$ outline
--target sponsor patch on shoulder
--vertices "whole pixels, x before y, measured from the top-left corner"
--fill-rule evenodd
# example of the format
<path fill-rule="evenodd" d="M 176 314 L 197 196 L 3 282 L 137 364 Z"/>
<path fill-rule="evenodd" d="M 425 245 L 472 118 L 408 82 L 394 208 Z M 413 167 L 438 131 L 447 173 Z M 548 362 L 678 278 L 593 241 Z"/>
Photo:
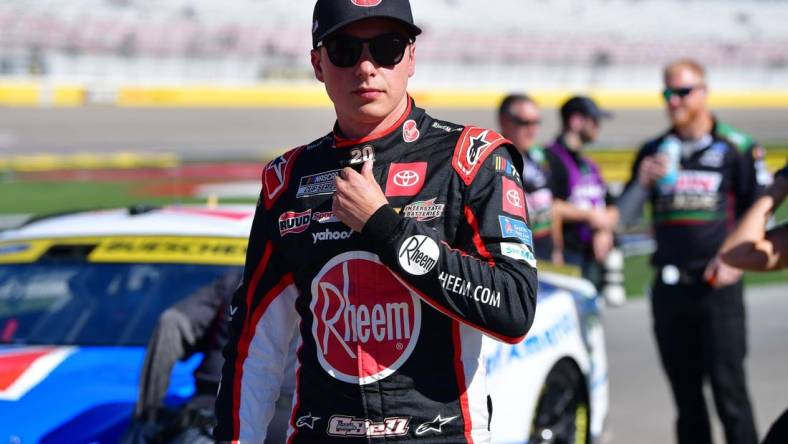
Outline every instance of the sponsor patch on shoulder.
<path fill-rule="evenodd" d="M 512 215 L 526 219 L 526 213 L 525 209 L 526 203 L 524 191 L 517 183 L 505 177 L 502 177 L 503 186 L 502 205 L 503 211 Z"/>
<path fill-rule="evenodd" d="M 268 163 L 263 171 L 262 183 L 264 204 L 267 209 L 270 209 L 278 198 L 288 187 L 290 175 L 296 159 L 305 147 L 303 146 L 290 151 Z"/>
<path fill-rule="evenodd" d="M 470 126 L 465 128 L 458 140 L 453 156 L 452 165 L 466 185 L 470 185 L 478 172 L 479 168 L 494 149 L 507 140 L 494 131 L 477 127 Z"/>
<path fill-rule="evenodd" d="M 533 242 L 532 233 L 525 222 L 517 219 L 510 218 L 505 216 L 500 215 L 498 216 L 501 230 L 502 237 L 515 238 L 521 240 L 526 245 L 531 248 L 533 248 Z"/>
<path fill-rule="evenodd" d="M 503 255 L 528 264 L 535 269 L 538 263 L 533 253 L 526 245 L 522 244 L 506 242 L 502 242 L 499 244 Z"/>
<path fill-rule="evenodd" d="M 517 181 L 521 181 L 521 176 L 511 161 L 499 155 L 495 155 L 493 159 L 494 159 L 494 167 L 495 171 L 506 175 L 512 177 Z"/>

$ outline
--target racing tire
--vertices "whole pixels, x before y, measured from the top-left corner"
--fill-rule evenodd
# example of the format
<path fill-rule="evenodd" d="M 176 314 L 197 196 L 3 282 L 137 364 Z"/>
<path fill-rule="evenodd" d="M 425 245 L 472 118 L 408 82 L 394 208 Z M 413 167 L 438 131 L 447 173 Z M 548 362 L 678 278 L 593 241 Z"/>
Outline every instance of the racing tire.
<path fill-rule="evenodd" d="M 583 375 L 572 361 L 565 359 L 558 362 L 549 373 L 542 388 L 533 419 L 529 440 L 529 444 L 590 444 L 590 411 L 586 386 Z"/>

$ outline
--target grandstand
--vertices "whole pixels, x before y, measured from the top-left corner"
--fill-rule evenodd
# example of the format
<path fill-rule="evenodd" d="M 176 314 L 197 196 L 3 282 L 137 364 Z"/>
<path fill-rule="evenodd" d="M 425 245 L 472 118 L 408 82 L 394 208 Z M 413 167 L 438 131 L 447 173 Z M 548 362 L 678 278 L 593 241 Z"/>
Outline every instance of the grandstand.
<path fill-rule="evenodd" d="M 785 87 L 788 64 L 788 2 L 783 0 L 568 0 L 412 0 L 415 17 L 426 33 L 419 40 L 419 82 L 428 84 L 516 86 L 524 81 L 537 86 L 641 88 L 653 86 L 658 80 L 654 68 L 677 56 L 692 56 L 715 68 L 715 86 L 724 88 Z M 31 76 L 60 80 L 151 83 L 172 82 L 213 82 L 236 84 L 311 78 L 307 56 L 312 0 L 167 0 L 5 0 L 0 3 L 0 77 Z"/>

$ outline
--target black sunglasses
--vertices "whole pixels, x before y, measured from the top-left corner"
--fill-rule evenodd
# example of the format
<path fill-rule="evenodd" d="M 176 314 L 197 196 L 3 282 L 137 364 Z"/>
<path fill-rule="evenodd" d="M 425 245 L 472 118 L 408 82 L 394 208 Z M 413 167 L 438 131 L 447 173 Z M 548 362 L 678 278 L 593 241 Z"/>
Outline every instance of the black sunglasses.
<path fill-rule="evenodd" d="M 362 54 L 364 43 L 367 43 L 372 57 L 377 64 L 383 66 L 395 66 L 403 60 L 405 49 L 413 40 L 398 33 L 386 33 L 367 39 L 363 39 L 343 34 L 332 35 L 323 42 L 319 42 L 316 48 L 325 47 L 330 60 L 336 67 L 346 68 L 355 66 Z"/>
<path fill-rule="evenodd" d="M 522 119 L 517 116 L 508 113 L 508 117 L 510 121 L 519 126 L 536 126 L 541 124 L 541 119 Z"/>
<path fill-rule="evenodd" d="M 668 101 L 675 95 L 682 99 L 686 97 L 696 89 L 703 87 L 696 84 L 696 86 L 685 87 L 675 88 L 670 88 L 666 87 L 663 91 L 663 96 L 666 101 Z"/>

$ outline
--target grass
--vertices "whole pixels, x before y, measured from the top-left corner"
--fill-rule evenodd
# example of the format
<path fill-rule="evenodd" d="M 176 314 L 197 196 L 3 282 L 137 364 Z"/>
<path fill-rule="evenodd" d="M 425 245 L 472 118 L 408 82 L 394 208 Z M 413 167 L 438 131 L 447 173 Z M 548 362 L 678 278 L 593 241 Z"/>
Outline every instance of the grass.
<path fill-rule="evenodd" d="M 122 207 L 140 203 L 157 205 L 173 203 L 204 203 L 205 199 L 182 197 L 140 196 L 135 194 L 134 190 L 139 184 L 131 182 L 10 182 L 0 184 L 0 214 L 44 214 L 81 209 Z M 240 202 L 254 203 L 254 200 L 241 200 Z"/>

